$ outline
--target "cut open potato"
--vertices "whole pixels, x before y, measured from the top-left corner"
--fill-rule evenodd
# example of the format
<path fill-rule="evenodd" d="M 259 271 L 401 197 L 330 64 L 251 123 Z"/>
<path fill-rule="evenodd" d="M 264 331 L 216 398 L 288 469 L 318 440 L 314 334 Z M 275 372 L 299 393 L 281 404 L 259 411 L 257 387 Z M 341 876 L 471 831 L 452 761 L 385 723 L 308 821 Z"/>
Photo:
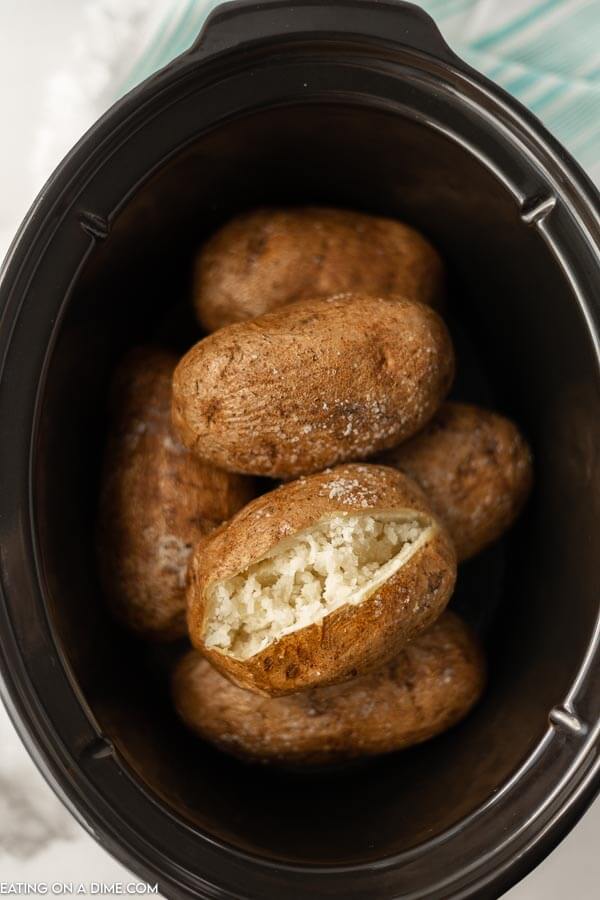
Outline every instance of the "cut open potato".
<path fill-rule="evenodd" d="M 270 554 L 241 573 L 212 585 L 208 597 L 208 610 L 205 642 L 207 647 L 215 647 L 237 659 L 247 659 L 281 638 L 309 625 L 321 622 L 326 616 L 345 605 L 356 606 L 392 577 L 427 540 L 431 534 L 432 522 L 409 511 L 402 513 L 376 513 L 372 515 L 337 515 L 320 521 L 313 527 L 282 541 Z"/>
<path fill-rule="evenodd" d="M 432 513 L 420 489 L 403 474 L 386 467 L 369 465 L 347 465 L 286 484 L 256 499 L 199 547 L 191 563 L 188 596 L 188 623 L 192 642 L 226 675 L 241 686 L 269 695 L 286 694 L 316 685 L 343 681 L 384 664 L 409 640 L 434 621 L 446 605 L 454 584 L 456 564 L 451 540 Z"/>

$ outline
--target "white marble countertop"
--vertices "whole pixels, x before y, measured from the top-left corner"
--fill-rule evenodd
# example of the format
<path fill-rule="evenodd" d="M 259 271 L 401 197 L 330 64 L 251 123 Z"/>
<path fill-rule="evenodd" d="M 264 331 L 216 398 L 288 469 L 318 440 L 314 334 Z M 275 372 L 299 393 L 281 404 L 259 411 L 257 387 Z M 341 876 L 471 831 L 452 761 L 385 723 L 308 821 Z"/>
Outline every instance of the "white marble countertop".
<path fill-rule="evenodd" d="M 2 112 L 2 137 L 0 144 L 0 258 L 4 253 L 15 229 L 27 209 L 35 191 L 27 161 L 41 102 L 41 90 L 45 77 L 57 66 L 71 36 L 79 26 L 82 13 L 82 0 L 0 0 L 0 108 Z M 95 882 L 129 882 L 134 878 L 91 838 L 60 804 L 33 765 L 15 733 L 4 709 L 0 705 L 0 883 L 21 881 L 90 883 Z M 597 851 L 600 828 L 600 802 L 596 802 L 580 823 L 545 862 L 505 896 L 511 900 L 592 900 L 600 894 L 600 855 Z"/>

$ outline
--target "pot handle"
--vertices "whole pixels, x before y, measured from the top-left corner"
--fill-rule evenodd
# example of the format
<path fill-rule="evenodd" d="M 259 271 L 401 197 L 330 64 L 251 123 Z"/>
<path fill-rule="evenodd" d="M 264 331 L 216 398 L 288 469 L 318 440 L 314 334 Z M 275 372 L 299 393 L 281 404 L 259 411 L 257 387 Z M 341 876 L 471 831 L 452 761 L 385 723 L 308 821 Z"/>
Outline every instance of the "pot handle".
<path fill-rule="evenodd" d="M 248 45 L 254 41 L 274 39 L 282 36 L 308 39 L 339 38 L 367 38 L 394 43 L 413 49 L 454 65 L 462 63 L 446 43 L 432 18 L 422 9 L 414 4 L 403 0 L 295 0 L 267 0 L 260 2 L 253 0 L 237 0 L 220 4 L 208 17 L 201 32 L 188 53 L 202 59 Z"/>

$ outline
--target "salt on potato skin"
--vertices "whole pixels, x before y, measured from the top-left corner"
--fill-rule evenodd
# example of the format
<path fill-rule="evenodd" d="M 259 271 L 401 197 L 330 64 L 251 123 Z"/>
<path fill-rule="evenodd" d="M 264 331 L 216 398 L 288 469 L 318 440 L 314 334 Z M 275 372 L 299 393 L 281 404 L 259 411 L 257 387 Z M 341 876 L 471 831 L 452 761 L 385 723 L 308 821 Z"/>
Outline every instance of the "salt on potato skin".
<path fill-rule="evenodd" d="M 236 216 L 215 233 L 199 251 L 194 265 L 193 300 L 200 323 L 209 332 L 230 324 L 254 318 L 295 301 L 351 291 L 379 294 L 395 294 L 440 308 L 444 293 L 444 274 L 442 261 L 434 248 L 418 231 L 399 221 L 349 210 L 318 207 L 300 207 L 287 209 L 261 208 Z"/>
<path fill-rule="evenodd" d="M 471 404 L 445 403 L 424 430 L 410 440 L 381 456 L 381 462 L 404 471 L 422 487 L 435 511 L 445 524 L 455 544 L 458 560 L 462 561 L 472 557 L 499 538 L 514 522 L 523 508 L 531 489 L 533 480 L 531 451 L 514 423 L 501 415 Z"/>
<path fill-rule="evenodd" d="M 389 467 L 361 464 L 349 464 L 287 483 L 251 502 L 198 548 L 191 561 L 188 594 L 188 627 L 192 642 L 222 673 L 240 686 L 273 697 L 319 685 L 342 682 L 379 667 L 395 656 L 401 647 L 436 620 L 451 596 L 456 576 L 456 555 L 449 536 L 433 515 L 422 491 L 408 477 Z M 357 605 L 345 605 L 313 624 L 287 634 L 248 659 L 238 659 L 206 644 L 205 638 L 210 610 L 208 600 L 214 584 L 243 572 L 270 553 L 285 538 L 309 528 L 324 518 L 339 514 L 366 514 L 370 511 L 382 513 L 404 513 L 429 525 L 427 537 L 398 571 Z"/>
<path fill-rule="evenodd" d="M 181 441 L 203 460 L 233 472 L 285 478 L 308 474 L 345 461 L 362 459 L 396 445 L 419 431 L 434 414 L 450 388 L 454 373 L 454 356 L 451 340 L 443 320 L 429 307 L 401 298 L 346 294 L 323 299 L 300 301 L 251 321 L 228 326 L 199 341 L 179 362 L 173 380 L 173 421 Z"/>
<path fill-rule="evenodd" d="M 153 347 L 140 347 L 129 352 L 116 371 L 112 387 L 109 430 L 100 495 L 97 540 L 99 572 L 107 602 L 116 618 L 132 631 L 157 640 L 170 640 L 183 636 L 186 630 L 185 597 L 188 564 L 193 550 L 213 529 L 239 509 L 257 493 L 252 480 L 224 472 L 200 462 L 177 440 L 170 423 L 171 381 L 177 358 L 169 353 Z"/>
<path fill-rule="evenodd" d="M 323 765 L 396 751 L 422 742 L 453 726 L 467 714 L 480 697 L 485 683 L 485 663 L 478 640 L 469 628 L 453 613 L 445 612 L 434 624 L 377 671 L 342 684 L 315 688 L 283 697 L 266 698 L 242 689 L 228 681 L 196 651 L 189 652 L 177 665 L 172 678 L 172 695 L 179 715 L 189 728 L 227 753 L 249 761 L 294 765 Z"/>

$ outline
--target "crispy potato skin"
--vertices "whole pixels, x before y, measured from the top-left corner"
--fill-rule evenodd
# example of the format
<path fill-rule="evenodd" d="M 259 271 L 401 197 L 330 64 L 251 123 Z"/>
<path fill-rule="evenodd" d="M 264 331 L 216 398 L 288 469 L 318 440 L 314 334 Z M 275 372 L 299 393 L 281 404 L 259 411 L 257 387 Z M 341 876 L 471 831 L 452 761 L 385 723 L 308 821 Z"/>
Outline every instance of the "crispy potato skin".
<path fill-rule="evenodd" d="M 401 647 L 435 621 L 451 597 L 456 577 L 456 562 L 453 544 L 443 527 L 436 522 L 422 492 L 409 478 L 391 468 L 369 465 L 346 465 L 286 484 L 256 499 L 207 539 L 192 558 L 188 594 L 188 627 L 192 642 L 220 671 L 239 686 L 271 697 L 347 680 L 377 668 L 394 657 Z M 322 621 L 288 634 L 248 659 L 238 660 L 204 643 L 207 610 L 205 598 L 212 583 L 244 571 L 284 538 L 317 523 L 323 517 L 341 512 L 349 514 L 412 509 L 432 519 L 434 526 L 430 539 L 375 593 L 355 606 L 344 606 L 325 617 Z"/>
<path fill-rule="evenodd" d="M 228 518 L 255 494 L 252 480 L 222 472 L 199 461 L 177 441 L 170 422 L 171 380 L 177 358 L 155 348 L 138 348 L 127 356 L 116 373 L 111 398 L 111 425 L 106 449 L 99 510 L 98 549 L 100 572 L 107 599 L 115 615 L 128 627 L 145 636 L 167 640 L 185 634 L 185 590 L 187 566 L 193 548 L 222 521 Z"/>
<path fill-rule="evenodd" d="M 236 686 L 223 677 L 197 652 L 188 652 L 175 669 L 172 684 L 174 702 L 180 716 L 190 729 L 226 752 L 247 760 L 298 765 L 320 765 L 391 752 L 422 742 L 446 730 L 464 717 L 481 696 L 485 681 L 485 663 L 478 639 L 454 613 L 446 612 L 433 626 L 405 647 L 395 658 L 373 673 L 339 685 L 321 687 L 279 698 L 263 698 Z"/>
<path fill-rule="evenodd" d="M 381 461 L 399 468 L 417 481 L 425 492 L 434 510 L 445 524 L 455 544 L 459 561 L 472 557 L 501 536 L 514 522 L 523 507 L 532 486 L 532 458 L 527 444 L 514 423 L 499 415 L 473 405 L 454 403 L 446 403 L 421 433 L 386 454 Z"/>
<path fill-rule="evenodd" d="M 193 298 L 199 320 L 208 332 L 233 323 L 257 317 L 291 302 L 350 291 L 378 294 L 396 294 L 439 308 L 443 297 L 444 272 L 439 254 L 418 231 L 396 220 L 340 209 L 309 207 L 290 209 L 259 209 L 237 216 L 218 231 L 201 249 L 195 260 Z"/>
<path fill-rule="evenodd" d="M 412 436 L 432 417 L 450 387 L 455 369 L 451 340 L 441 318 L 429 307 L 399 298 L 380 298 L 353 294 L 296 303 L 257 319 L 223 328 L 196 344 L 181 360 L 175 372 L 173 386 L 173 422 L 182 442 L 202 459 L 229 471 L 286 478 L 319 471 L 330 465 L 352 459 L 362 459 Z"/>

